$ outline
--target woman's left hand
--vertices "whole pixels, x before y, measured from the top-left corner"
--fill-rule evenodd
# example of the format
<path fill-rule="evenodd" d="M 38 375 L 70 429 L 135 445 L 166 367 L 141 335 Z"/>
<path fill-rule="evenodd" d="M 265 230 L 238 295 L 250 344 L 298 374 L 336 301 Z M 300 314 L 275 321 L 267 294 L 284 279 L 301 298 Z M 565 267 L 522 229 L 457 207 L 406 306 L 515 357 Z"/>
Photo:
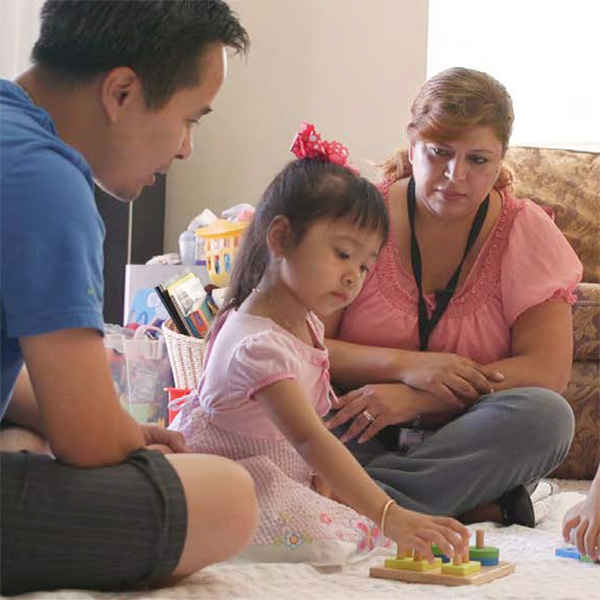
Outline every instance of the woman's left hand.
<path fill-rule="evenodd" d="M 339 408 L 338 412 L 325 423 L 329 429 L 333 429 L 354 418 L 354 420 L 340 439 L 344 443 L 359 435 L 358 443 L 363 443 L 371 439 L 380 431 L 389 425 L 410 422 L 423 412 L 424 404 L 424 393 L 413 389 L 403 384 L 368 384 L 339 398 L 334 408 Z"/>

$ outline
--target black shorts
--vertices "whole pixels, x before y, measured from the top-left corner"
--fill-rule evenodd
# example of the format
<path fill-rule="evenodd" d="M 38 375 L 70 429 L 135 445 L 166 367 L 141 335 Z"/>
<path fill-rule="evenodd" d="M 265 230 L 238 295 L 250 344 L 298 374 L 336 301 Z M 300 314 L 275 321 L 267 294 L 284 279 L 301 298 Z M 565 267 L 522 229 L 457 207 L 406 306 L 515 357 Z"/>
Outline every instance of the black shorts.
<path fill-rule="evenodd" d="M 68 466 L 49 457 L 25 452 L 2 452 L 0 469 L 1 493 L 1 547 L 0 593 L 13 594 L 29 591 L 74 588 L 105 590 L 131 589 L 141 585 L 157 583 L 169 576 L 180 561 L 187 530 L 187 510 L 185 497 L 180 479 L 168 460 L 160 452 L 141 449 L 133 453 L 122 463 L 115 466 L 87 469 Z"/>

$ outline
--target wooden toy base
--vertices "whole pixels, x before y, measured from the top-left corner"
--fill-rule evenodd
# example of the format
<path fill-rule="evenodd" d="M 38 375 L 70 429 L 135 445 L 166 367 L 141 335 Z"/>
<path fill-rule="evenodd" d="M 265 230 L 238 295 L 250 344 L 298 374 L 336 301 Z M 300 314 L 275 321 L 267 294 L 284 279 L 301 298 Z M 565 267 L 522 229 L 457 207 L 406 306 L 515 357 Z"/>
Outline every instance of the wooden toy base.
<path fill-rule="evenodd" d="M 461 576 L 442 574 L 440 568 L 422 572 L 381 567 L 372 567 L 370 570 L 370 577 L 397 580 L 412 583 L 434 584 L 450 586 L 471 585 L 479 585 L 507 575 L 515 571 L 515 564 L 504 561 L 500 561 L 498 565 L 485 567 L 482 567 L 480 571 L 466 576 Z"/>

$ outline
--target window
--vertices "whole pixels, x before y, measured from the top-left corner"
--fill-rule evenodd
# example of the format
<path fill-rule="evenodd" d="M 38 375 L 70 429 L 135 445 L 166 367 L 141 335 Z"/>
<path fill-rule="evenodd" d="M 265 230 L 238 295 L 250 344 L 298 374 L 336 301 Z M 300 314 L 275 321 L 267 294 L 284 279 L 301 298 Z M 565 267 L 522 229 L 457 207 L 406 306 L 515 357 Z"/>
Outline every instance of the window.
<path fill-rule="evenodd" d="M 600 78 L 598 74 L 598 25 L 600 21 L 600 2 L 587 0 L 429 0 L 429 19 L 427 77 L 452 66 L 462 66 L 485 71 L 503 83 L 513 98 L 515 113 L 515 121 L 511 145 L 518 145 L 600 151 Z"/>

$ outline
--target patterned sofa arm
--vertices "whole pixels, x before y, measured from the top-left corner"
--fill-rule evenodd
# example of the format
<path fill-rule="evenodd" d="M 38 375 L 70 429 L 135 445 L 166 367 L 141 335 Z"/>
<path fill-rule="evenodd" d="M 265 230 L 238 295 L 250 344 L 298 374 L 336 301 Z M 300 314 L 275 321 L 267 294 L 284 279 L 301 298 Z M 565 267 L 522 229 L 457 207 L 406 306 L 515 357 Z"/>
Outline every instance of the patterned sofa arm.
<path fill-rule="evenodd" d="M 570 381 L 564 393 L 575 414 L 576 422 L 575 436 L 571 450 L 563 464 L 553 472 L 553 476 L 567 478 L 592 479 L 600 462 L 600 260 L 600 190 L 598 184 L 600 180 L 600 153 L 556 149 L 515 147 L 508 150 L 505 162 L 515 173 L 514 195 L 531 199 L 552 210 L 556 223 L 578 255 L 584 267 L 583 282 L 575 291 L 578 300 L 573 307 L 574 341 L 574 357 Z"/>
<path fill-rule="evenodd" d="M 568 479 L 593 479 L 600 461 L 600 283 L 582 283 L 575 290 L 577 301 L 573 306 L 574 346 L 574 356 L 570 380 L 563 395 L 573 409 L 575 416 L 575 434 L 572 446 L 566 460 L 553 472 L 551 476 Z"/>
<path fill-rule="evenodd" d="M 577 300 L 573 307 L 574 351 L 574 361 L 600 361 L 600 283 L 582 283 L 575 290 Z"/>

